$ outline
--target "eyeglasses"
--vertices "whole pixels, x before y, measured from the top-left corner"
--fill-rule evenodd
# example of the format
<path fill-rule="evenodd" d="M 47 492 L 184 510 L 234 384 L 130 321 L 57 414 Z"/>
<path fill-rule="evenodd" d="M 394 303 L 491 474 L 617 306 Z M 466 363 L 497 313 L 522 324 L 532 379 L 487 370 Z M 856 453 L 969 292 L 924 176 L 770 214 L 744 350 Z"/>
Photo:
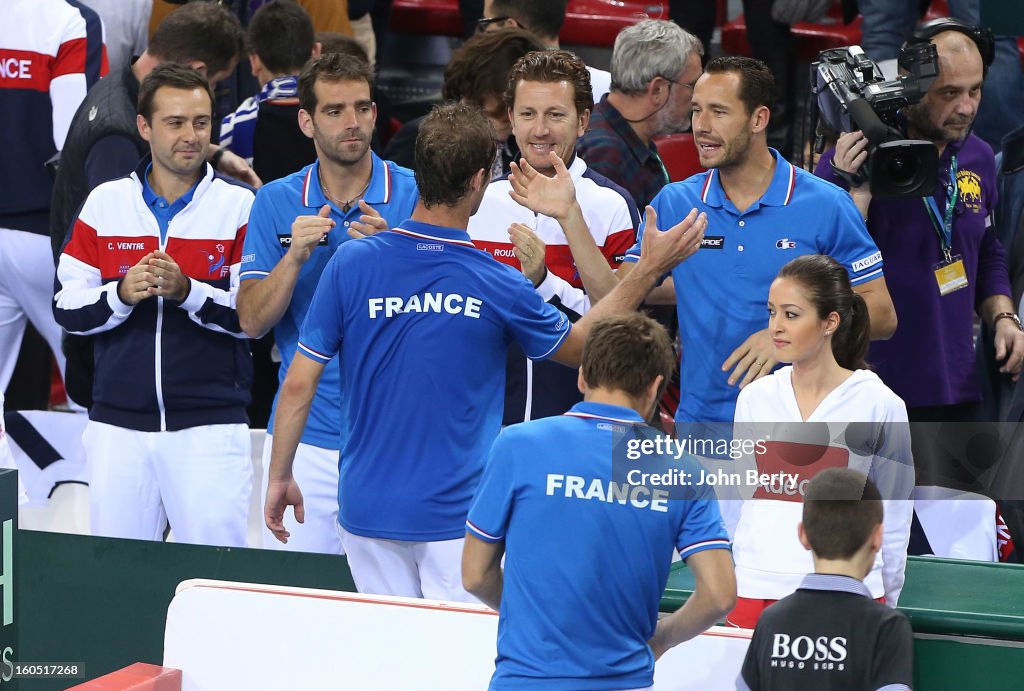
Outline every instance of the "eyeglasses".
<path fill-rule="evenodd" d="M 688 89 L 692 93 L 695 86 L 695 82 L 689 83 L 685 83 L 671 79 L 660 74 L 661 78 L 670 83 L 670 90 L 672 85 L 677 85 L 683 88 Z"/>
<path fill-rule="evenodd" d="M 499 16 L 501 17 L 485 18 L 478 19 L 476 23 L 476 28 L 478 32 L 486 31 L 490 25 L 508 21 L 512 17 L 504 16 Z"/>

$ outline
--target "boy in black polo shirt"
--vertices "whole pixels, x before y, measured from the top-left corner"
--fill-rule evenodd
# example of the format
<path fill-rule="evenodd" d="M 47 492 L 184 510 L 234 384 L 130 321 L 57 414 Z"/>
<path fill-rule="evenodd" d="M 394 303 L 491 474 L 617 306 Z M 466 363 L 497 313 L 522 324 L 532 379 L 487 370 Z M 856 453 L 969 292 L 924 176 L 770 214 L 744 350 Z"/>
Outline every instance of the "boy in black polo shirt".
<path fill-rule="evenodd" d="M 909 691 L 912 685 L 912 630 L 904 614 L 872 599 L 862 580 L 867 575 L 882 544 L 883 509 L 878 488 L 864 475 L 844 467 L 825 470 L 809 482 L 804 498 L 803 519 L 797 530 L 802 545 L 813 552 L 815 573 L 806 575 L 798 591 L 766 609 L 757 624 L 736 686 L 740 691 L 804 691 L 811 688 L 817 691 Z"/>

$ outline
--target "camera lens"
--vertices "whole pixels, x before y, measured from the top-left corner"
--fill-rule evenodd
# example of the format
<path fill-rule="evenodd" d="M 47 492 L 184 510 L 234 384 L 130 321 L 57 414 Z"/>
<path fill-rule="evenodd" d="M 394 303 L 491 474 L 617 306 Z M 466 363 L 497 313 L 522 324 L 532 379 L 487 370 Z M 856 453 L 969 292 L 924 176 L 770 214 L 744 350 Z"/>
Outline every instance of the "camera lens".
<path fill-rule="evenodd" d="M 902 186 L 910 184 L 914 182 L 917 176 L 918 170 L 918 161 L 912 156 L 906 155 L 901 153 L 894 156 L 888 160 L 886 168 L 886 176 L 891 183 L 897 186 Z"/>

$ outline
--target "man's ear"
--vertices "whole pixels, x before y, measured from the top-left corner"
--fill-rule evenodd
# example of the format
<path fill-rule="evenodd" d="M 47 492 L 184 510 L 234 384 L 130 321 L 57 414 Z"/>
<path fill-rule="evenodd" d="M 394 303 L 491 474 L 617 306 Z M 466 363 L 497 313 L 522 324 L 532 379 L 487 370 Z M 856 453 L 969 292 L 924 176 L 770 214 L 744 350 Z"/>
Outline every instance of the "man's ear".
<path fill-rule="evenodd" d="M 475 192 L 479 191 L 487 185 L 489 181 L 489 171 L 481 168 L 474 175 L 471 181 L 471 185 L 470 189 Z"/>
<path fill-rule="evenodd" d="M 310 59 L 316 59 L 320 57 L 322 53 L 322 42 L 314 42 L 311 52 Z"/>
<path fill-rule="evenodd" d="M 578 370 L 577 385 L 579 392 L 585 396 L 587 392 L 587 384 L 584 378 L 583 374 L 583 370 L 582 365 Z"/>
<path fill-rule="evenodd" d="M 805 531 L 803 522 L 802 521 L 798 523 L 797 529 L 798 537 L 800 543 L 806 550 L 810 551 L 812 548 Z"/>
<path fill-rule="evenodd" d="M 140 136 L 147 142 L 151 140 L 151 128 L 145 117 L 138 113 L 136 123 Z"/>
<path fill-rule="evenodd" d="M 208 77 L 208 69 L 207 65 L 204 61 L 198 60 L 194 60 L 187 63 L 187 65 L 201 74 L 204 78 Z"/>
<path fill-rule="evenodd" d="M 755 134 L 766 130 L 770 119 L 770 109 L 766 106 L 758 106 L 752 115 L 752 130 Z"/>
<path fill-rule="evenodd" d="M 657 75 L 649 81 L 646 88 L 646 95 L 650 103 L 655 106 L 661 106 L 669 98 L 671 84 L 665 79 Z"/>
<path fill-rule="evenodd" d="M 579 126 L 578 137 L 582 137 L 586 131 L 589 123 L 591 113 L 591 109 L 586 109 L 579 117 Z"/>
<path fill-rule="evenodd" d="M 298 112 L 298 124 L 300 129 L 304 135 L 311 139 L 314 137 L 314 131 L 312 117 L 309 112 L 301 108 Z"/>
<path fill-rule="evenodd" d="M 248 54 L 250 66 L 252 76 L 257 77 L 263 66 L 262 62 L 258 55 L 254 52 Z"/>
<path fill-rule="evenodd" d="M 884 532 L 884 523 L 879 523 L 872 532 L 870 539 L 871 550 L 876 553 L 881 550 L 883 544 Z"/>

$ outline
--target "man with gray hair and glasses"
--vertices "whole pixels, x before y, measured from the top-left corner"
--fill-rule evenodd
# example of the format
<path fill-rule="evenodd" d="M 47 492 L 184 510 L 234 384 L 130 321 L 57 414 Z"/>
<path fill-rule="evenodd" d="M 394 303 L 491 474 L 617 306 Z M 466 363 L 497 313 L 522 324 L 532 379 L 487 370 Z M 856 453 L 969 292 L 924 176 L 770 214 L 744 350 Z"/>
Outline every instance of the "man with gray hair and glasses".
<path fill-rule="evenodd" d="M 595 105 L 588 130 L 579 142 L 579 153 L 591 168 L 623 187 L 631 194 L 639 210 L 643 209 L 670 179 L 652 141 L 654 136 L 684 131 L 689 123 L 693 85 L 702 72 L 701 61 L 703 49 L 699 40 L 672 22 L 661 20 L 645 20 L 621 30 L 615 41 L 611 65 L 611 91 Z"/>

